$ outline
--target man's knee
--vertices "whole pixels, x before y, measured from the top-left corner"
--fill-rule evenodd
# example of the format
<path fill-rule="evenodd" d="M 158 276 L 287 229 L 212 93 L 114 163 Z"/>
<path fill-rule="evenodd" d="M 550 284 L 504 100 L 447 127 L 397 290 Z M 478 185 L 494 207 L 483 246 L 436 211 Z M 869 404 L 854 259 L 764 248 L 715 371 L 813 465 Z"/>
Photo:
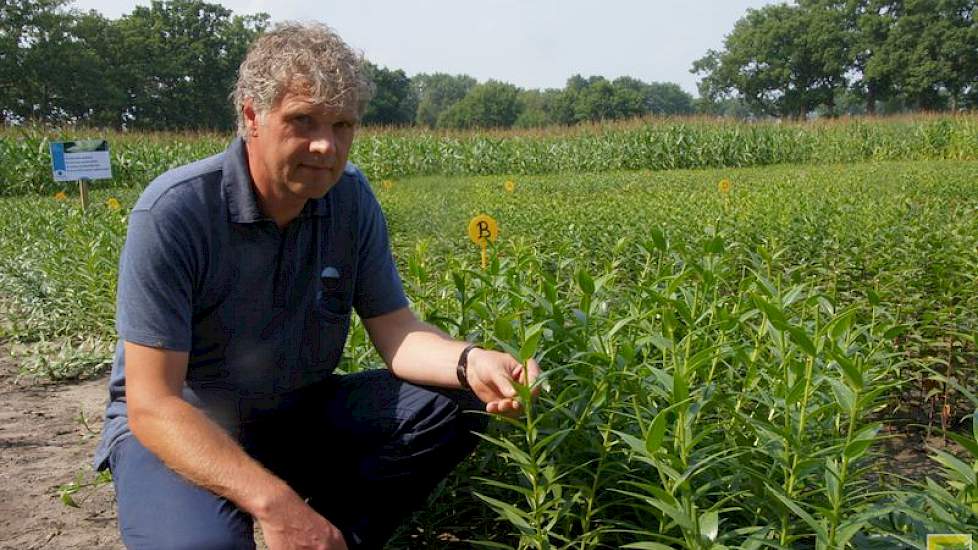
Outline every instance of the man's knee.
<path fill-rule="evenodd" d="M 253 526 L 251 518 L 228 501 L 200 487 L 193 485 L 165 466 L 132 436 L 116 443 L 110 459 L 117 499 L 119 527 L 125 547 L 132 549 L 164 549 L 171 550 L 194 549 L 254 549 Z"/>
<path fill-rule="evenodd" d="M 157 530 L 147 533 L 144 529 L 138 528 L 128 529 L 122 525 L 122 539 L 128 549 L 133 550 L 239 550 L 253 550 L 255 546 L 253 536 L 243 537 L 241 533 L 235 533 L 219 527 L 208 531 L 193 530 L 189 529 L 161 531 Z"/>

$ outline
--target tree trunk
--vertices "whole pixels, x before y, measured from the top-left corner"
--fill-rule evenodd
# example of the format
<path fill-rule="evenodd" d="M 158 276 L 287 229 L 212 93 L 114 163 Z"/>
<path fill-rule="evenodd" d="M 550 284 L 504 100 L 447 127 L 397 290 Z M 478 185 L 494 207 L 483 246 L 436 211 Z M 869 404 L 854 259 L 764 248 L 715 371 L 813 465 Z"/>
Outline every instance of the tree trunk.
<path fill-rule="evenodd" d="M 49 100 L 48 87 L 45 83 L 41 88 L 41 102 L 39 106 L 40 108 L 37 114 L 37 120 L 43 120 L 47 119 L 47 112 L 49 107 Z"/>

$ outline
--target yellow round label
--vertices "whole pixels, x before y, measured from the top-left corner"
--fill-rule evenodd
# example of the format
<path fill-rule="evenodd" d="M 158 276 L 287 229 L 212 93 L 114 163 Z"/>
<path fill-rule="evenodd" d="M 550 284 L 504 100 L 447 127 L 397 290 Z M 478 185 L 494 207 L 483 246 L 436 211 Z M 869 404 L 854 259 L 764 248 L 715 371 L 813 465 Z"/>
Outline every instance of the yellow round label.
<path fill-rule="evenodd" d="M 485 214 L 481 214 L 471 219 L 468 225 L 468 234 L 473 243 L 480 245 L 484 245 L 487 240 L 494 242 L 498 236 L 498 224 L 493 218 Z"/>

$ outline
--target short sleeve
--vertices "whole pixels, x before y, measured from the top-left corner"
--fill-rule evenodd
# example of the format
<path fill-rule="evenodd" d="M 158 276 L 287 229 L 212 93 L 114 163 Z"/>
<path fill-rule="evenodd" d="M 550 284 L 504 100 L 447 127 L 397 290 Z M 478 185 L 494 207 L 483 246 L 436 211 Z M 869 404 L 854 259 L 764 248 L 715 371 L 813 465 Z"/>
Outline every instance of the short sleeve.
<path fill-rule="evenodd" d="M 361 318 L 370 318 L 385 314 L 407 306 L 408 302 L 392 254 L 385 217 L 380 206 L 362 175 L 359 179 L 359 228 L 358 263 L 354 299 L 354 306 Z"/>
<path fill-rule="evenodd" d="M 186 230 L 174 221 L 158 220 L 152 209 L 134 210 L 130 216 L 126 241 L 120 258 L 116 324 L 120 339 L 133 343 L 176 351 L 189 351 L 191 346 L 193 275 L 192 249 L 183 234 Z"/>

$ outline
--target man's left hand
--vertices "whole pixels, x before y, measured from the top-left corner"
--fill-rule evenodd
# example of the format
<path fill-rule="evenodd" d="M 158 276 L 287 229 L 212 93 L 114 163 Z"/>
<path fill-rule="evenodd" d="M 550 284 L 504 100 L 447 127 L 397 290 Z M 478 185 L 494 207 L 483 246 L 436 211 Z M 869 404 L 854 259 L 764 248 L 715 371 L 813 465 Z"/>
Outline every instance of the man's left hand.
<path fill-rule="evenodd" d="M 467 379 L 473 391 L 486 405 L 486 412 L 511 416 L 517 415 L 523 406 L 517 399 L 517 393 L 512 383 L 516 381 L 524 385 L 532 385 L 540 374 L 540 368 L 534 359 L 529 359 L 525 367 L 509 354 L 476 348 L 469 353 L 468 360 Z M 534 387 L 533 396 L 539 392 L 539 387 Z"/>

